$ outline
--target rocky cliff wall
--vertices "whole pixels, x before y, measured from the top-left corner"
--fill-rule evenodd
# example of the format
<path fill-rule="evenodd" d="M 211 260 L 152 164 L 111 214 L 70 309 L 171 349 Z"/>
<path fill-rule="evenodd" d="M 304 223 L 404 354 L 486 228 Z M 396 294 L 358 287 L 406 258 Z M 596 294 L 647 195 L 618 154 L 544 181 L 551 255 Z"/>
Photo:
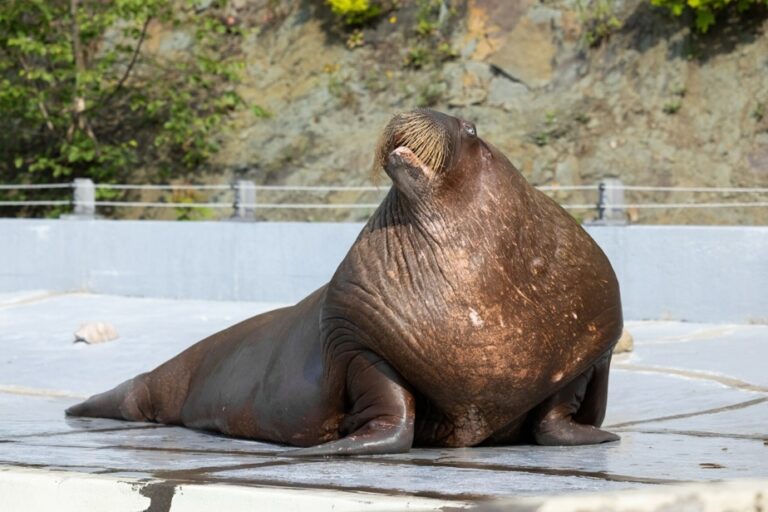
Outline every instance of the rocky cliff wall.
<path fill-rule="evenodd" d="M 768 19 L 763 11 L 750 12 L 738 23 L 727 23 L 703 36 L 691 32 L 684 20 L 673 19 L 644 0 L 623 0 L 607 4 L 620 26 L 597 42 L 594 12 L 576 2 L 555 0 L 470 0 L 446 5 L 434 22 L 441 35 L 441 47 L 419 55 L 419 37 L 414 30 L 417 6 L 410 2 L 353 37 L 335 25 L 330 11 L 320 2 L 259 1 L 234 3 L 233 16 L 251 20 L 258 28 L 243 41 L 247 61 L 239 91 L 248 102 L 262 106 L 271 115 L 266 118 L 245 110 L 233 116 L 221 138 L 222 149 L 212 166 L 217 180 L 247 178 L 262 184 L 369 184 L 375 179 L 370 168 L 378 133 L 393 113 L 423 105 L 475 121 L 482 136 L 503 150 L 533 184 L 592 184 L 604 177 L 618 177 L 626 184 L 675 186 L 768 187 Z M 630 220 L 649 223 L 767 224 L 768 208 L 711 209 L 629 209 Z M 627 192 L 629 203 L 768 200 L 768 195 Z M 557 193 L 560 202 L 595 202 L 594 193 Z M 328 198 L 333 202 L 376 201 L 375 193 L 364 198 L 348 193 Z M 336 220 L 365 218 L 366 211 L 329 212 Z M 271 200 L 302 200 L 284 194 Z M 269 218 L 289 218 L 291 214 L 276 212 Z M 382 174 L 378 178 L 384 187 L 388 179 Z"/>

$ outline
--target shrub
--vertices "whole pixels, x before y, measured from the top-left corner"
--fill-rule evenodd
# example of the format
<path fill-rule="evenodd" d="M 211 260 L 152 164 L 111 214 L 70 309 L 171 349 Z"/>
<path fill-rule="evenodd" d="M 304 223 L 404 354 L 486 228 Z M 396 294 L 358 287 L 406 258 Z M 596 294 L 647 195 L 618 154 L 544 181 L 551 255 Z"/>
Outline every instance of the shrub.
<path fill-rule="evenodd" d="M 614 9 L 614 0 L 577 0 L 576 3 L 584 30 L 584 38 L 587 44 L 592 47 L 598 46 L 605 40 L 615 31 L 621 27 L 621 23 L 615 14 Z"/>
<path fill-rule="evenodd" d="M 695 15 L 695 23 L 696 27 L 700 32 L 705 33 L 715 22 L 715 15 L 727 8 L 735 5 L 736 9 L 741 13 L 753 5 L 763 4 L 768 6 L 768 0 L 651 0 L 652 5 L 663 7 L 667 9 L 676 16 L 680 16 L 688 9 L 692 10 Z"/>
<path fill-rule="evenodd" d="M 49 2 L 34 0 L 6 0 L 0 12 L 0 174 L 6 182 L 35 182 L 68 181 L 75 177 L 88 177 L 103 183 L 127 181 L 139 170 L 162 181 L 191 173 L 204 164 L 217 149 L 213 136 L 228 113 L 242 105 L 242 100 L 234 89 L 240 64 L 236 58 L 237 28 L 227 26 L 216 9 L 197 14 L 192 8 L 182 8 L 170 0 L 80 0 Z M 142 52 L 152 22 L 182 27 L 190 40 L 187 48 L 170 56 Z"/>
<path fill-rule="evenodd" d="M 383 12 L 382 6 L 376 3 L 372 3 L 368 0 L 326 0 L 331 8 L 332 12 L 343 20 L 345 24 L 352 26 L 362 25 L 375 18 Z"/>

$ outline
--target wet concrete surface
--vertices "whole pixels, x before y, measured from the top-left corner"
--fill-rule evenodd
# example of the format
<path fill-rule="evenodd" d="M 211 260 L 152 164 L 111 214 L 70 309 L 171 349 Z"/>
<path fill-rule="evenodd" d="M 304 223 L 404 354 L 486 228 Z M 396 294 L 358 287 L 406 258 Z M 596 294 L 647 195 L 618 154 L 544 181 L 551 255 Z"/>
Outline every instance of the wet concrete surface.
<path fill-rule="evenodd" d="M 621 434 L 622 442 L 588 447 L 553 447 L 523 446 L 459 449 L 416 449 L 407 454 L 334 460 L 320 459 L 296 460 L 281 456 L 284 446 L 234 439 L 177 427 L 99 419 L 64 418 L 64 409 L 87 395 L 99 392 L 159 364 L 201 338 L 245 318 L 278 305 L 263 303 L 163 300 L 77 294 L 47 294 L 42 291 L 0 295 L 0 466 L 65 470 L 84 473 L 157 478 L 175 482 L 212 483 L 304 489 L 346 490 L 438 498 L 460 502 L 490 498 L 653 487 L 666 484 L 768 476 L 768 325 L 724 325 L 669 322 L 627 322 L 635 341 L 635 352 L 614 357 L 606 427 Z M 121 338 L 96 346 L 72 343 L 74 331 L 87 320 L 113 322 Z"/>

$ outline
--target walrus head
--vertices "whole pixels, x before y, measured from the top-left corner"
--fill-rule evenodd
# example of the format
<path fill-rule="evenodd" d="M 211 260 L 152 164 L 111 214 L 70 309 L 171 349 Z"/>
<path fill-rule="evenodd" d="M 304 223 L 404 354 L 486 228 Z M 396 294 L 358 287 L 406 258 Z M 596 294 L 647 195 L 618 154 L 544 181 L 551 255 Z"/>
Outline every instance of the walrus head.
<path fill-rule="evenodd" d="M 461 147 L 476 140 L 477 136 L 474 124 L 432 110 L 421 109 L 397 114 L 387 125 L 380 140 L 376 154 L 376 160 L 394 182 L 395 186 L 411 199 L 422 196 L 440 182 L 445 172 L 454 162 L 456 154 Z"/>

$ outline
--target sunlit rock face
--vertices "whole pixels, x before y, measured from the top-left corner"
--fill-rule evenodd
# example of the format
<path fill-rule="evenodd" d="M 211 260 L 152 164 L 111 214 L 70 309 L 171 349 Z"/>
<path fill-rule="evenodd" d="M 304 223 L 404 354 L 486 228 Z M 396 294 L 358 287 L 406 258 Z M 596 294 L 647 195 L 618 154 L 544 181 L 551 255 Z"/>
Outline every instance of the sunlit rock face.
<path fill-rule="evenodd" d="M 334 29 L 331 12 L 318 3 L 282 2 L 277 9 L 268 2 L 234 2 L 232 15 L 242 24 L 256 28 L 241 40 L 246 60 L 238 90 L 248 104 L 258 104 L 272 116 L 264 118 L 245 108 L 232 116 L 220 138 L 221 149 L 211 168 L 212 178 L 243 177 L 264 184 L 371 184 L 371 141 L 393 113 L 419 106 L 443 110 L 483 125 L 483 136 L 501 149 L 534 184 L 592 184 L 604 177 L 619 177 L 627 184 L 768 187 L 768 93 L 765 88 L 768 23 L 761 16 L 694 38 L 686 25 L 643 0 L 622 1 L 610 14 L 622 25 L 595 43 L 594 11 L 581 10 L 572 2 L 473 0 L 451 3 L 456 8 L 435 16 L 434 21 L 451 55 L 427 54 L 414 64 L 413 50 L 429 46 L 416 32 L 418 11 L 414 1 L 362 31 L 362 44 L 350 50 L 344 42 L 351 32 Z M 679 223 L 767 223 L 768 212 L 765 208 L 717 209 L 640 209 L 629 212 L 633 221 Z M 270 218 L 365 219 L 371 211 L 346 209 L 317 212 L 282 210 L 262 213 Z M 629 203 L 723 200 L 722 196 L 635 194 L 626 198 Z M 178 51 L 184 37 L 168 29 L 147 44 L 154 51 Z M 352 192 L 328 196 L 329 202 L 378 202 L 380 194 Z M 594 192 L 559 192 L 556 200 L 566 203 L 594 203 Z M 307 198 L 284 195 L 271 200 L 303 202 Z M 595 213 L 575 210 L 576 217 L 587 220 Z"/>

